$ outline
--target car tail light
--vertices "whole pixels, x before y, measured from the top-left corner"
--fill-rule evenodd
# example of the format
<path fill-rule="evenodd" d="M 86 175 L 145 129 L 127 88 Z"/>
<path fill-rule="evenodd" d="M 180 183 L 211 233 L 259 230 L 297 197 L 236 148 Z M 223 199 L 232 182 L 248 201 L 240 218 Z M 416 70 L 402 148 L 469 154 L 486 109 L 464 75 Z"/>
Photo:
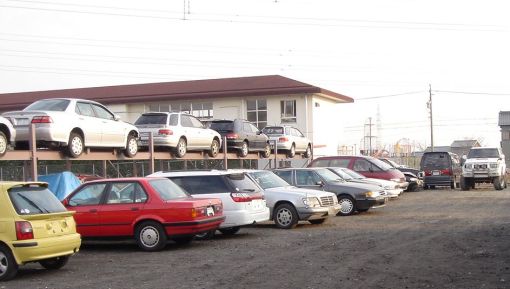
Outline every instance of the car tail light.
<path fill-rule="evenodd" d="M 432 172 L 428 170 L 425 170 L 424 172 L 425 176 L 431 176 L 432 174 Z"/>
<path fill-rule="evenodd" d="M 208 215 L 206 213 L 206 207 L 201 207 L 199 208 L 192 208 L 191 212 L 191 216 L 194 218 Z"/>
<path fill-rule="evenodd" d="M 169 129 L 160 129 L 158 132 L 159 135 L 173 135 L 173 131 Z"/>
<path fill-rule="evenodd" d="M 451 170 L 449 169 L 445 169 L 441 170 L 441 175 L 451 175 Z"/>
<path fill-rule="evenodd" d="M 27 240 L 32 239 L 34 238 L 32 226 L 31 226 L 30 222 L 24 221 L 16 221 L 15 224 L 17 240 Z"/>
<path fill-rule="evenodd" d="M 221 204 L 216 204 L 218 205 L 214 205 L 215 214 L 216 213 L 221 213 L 223 209 Z"/>
<path fill-rule="evenodd" d="M 278 142 L 286 142 L 290 140 L 286 137 L 280 137 L 278 140 Z"/>
<path fill-rule="evenodd" d="M 226 136 L 227 139 L 237 139 L 238 137 L 238 135 L 234 133 L 228 133 Z"/>
<path fill-rule="evenodd" d="M 53 121 L 51 117 L 49 116 L 34 116 L 32 119 L 31 123 L 53 123 Z"/>
<path fill-rule="evenodd" d="M 264 195 L 261 193 L 250 194 L 246 193 L 231 193 L 231 196 L 234 202 L 250 202 L 253 200 L 260 199 L 264 199 Z"/>

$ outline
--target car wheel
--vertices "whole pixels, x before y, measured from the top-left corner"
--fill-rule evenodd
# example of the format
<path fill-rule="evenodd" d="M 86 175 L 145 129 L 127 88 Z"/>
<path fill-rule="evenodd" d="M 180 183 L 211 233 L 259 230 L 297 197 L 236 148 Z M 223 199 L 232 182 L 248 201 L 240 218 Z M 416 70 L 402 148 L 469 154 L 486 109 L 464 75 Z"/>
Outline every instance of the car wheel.
<path fill-rule="evenodd" d="M 295 146 L 293 143 L 290 149 L 287 154 L 288 159 L 289 158 L 293 158 L 295 155 Z"/>
<path fill-rule="evenodd" d="M 135 234 L 135 238 L 139 247 L 145 251 L 157 251 L 163 249 L 167 242 L 167 237 L 166 233 L 163 228 L 159 223 L 151 221 L 147 221 L 140 224 L 136 227 Z"/>
<path fill-rule="evenodd" d="M 266 143 L 266 145 L 262 154 L 262 157 L 265 158 L 269 158 L 271 154 L 271 149 L 270 144 Z"/>
<path fill-rule="evenodd" d="M 0 245 L 0 281 L 6 281 L 12 279 L 17 273 L 18 269 L 18 265 L 15 260 L 9 248 L 3 245 Z"/>
<path fill-rule="evenodd" d="M 276 209 L 274 213 L 274 220 L 277 227 L 283 229 L 291 229 L 296 227 L 298 222 L 298 215 L 295 208 L 292 205 L 288 204 L 280 204 Z"/>
<path fill-rule="evenodd" d="M 460 180 L 460 184 L 461 190 L 466 191 L 468 191 L 470 189 L 471 185 L 469 182 L 469 179 L 467 179 L 462 176 L 461 176 Z"/>
<path fill-rule="evenodd" d="M 126 148 L 124 151 L 124 155 L 127 157 L 131 158 L 135 156 L 137 154 L 138 150 L 138 143 L 136 138 L 133 134 L 129 134 L 127 138 Z"/>
<path fill-rule="evenodd" d="M 307 147 L 306 152 L 305 150 L 304 157 L 306 158 L 310 158 L 312 154 L 311 147 L 310 143 Z"/>
<path fill-rule="evenodd" d="M 248 154 L 249 150 L 249 146 L 247 142 L 245 141 L 244 141 L 240 149 L 239 150 L 239 156 L 242 157 L 246 157 Z"/>
<path fill-rule="evenodd" d="M 175 237 L 171 239 L 179 245 L 186 245 L 192 242 L 192 240 L 196 237 L 194 236 L 188 236 L 184 237 Z"/>
<path fill-rule="evenodd" d="M 504 182 L 504 178 L 502 177 L 495 177 L 493 183 L 494 181 L 494 188 L 497 190 L 503 190 L 504 186 L 505 186 Z"/>
<path fill-rule="evenodd" d="M 195 236 L 197 240 L 208 240 L 213 238 L 215 234 L 215 230 L 211 230 L 200 234 L 196 234 Z"/>
<path fill-rule="evenodd" d="M 219 151 L 220 145 L 218 140 L 214 138 L 211 144 L 209 152 L 208 150 L 208 155 L 211 157 L 216 157 Z"/>
<path fill-rule="evenodd" d="M 80 156 L 83 153 L 84 149 L 84 142 L 82 137 L 79 133 L 71 132 L 69 139 L 67 148 L 67 152 L 70 157 L 76 158 Z"/>
<path fill-rule="evenodd" d="M 70 257 L 70 255 L 66 255 L 68 256 L 63 256 L 39 261 L 40 265 L 46 269 L 55 270 L 59 269 L 63 267 L 67 264 Z"/>
<path fill-rule="evenodd" d="M 340 205 L 340 210 L 337 215 L 345 216 L 352 215 L 356 210 L 355 202 L 353 198 L 349 196 L 343 195 L 338 197 L 338 202 Z"/>
<path fill-rule="evenodd" d="M 308 220 L 310 223 L 315 225 L 322 224 L 326 222 L 327 218 L 323 218 L 325 219 L 320 219 Z"/>
<path fill-rule="evenodd" d="M 237 233 L 240 229 L 240 227 L 238 226 L 236 227 L 222 228 L 218 230 L 224 235 L 233 235 Z"/>
<path fill-rule="evenodd" d="M 6 155 L 5 154 L 7 150 L 8 145 L 8 141 L 6 135 L 2 132 L 0 132 L 0 156 Z"/>
<path fill-rule="evenodd" d="M 178 158 L 180 158 L 184 157 L 187 151 L 187 144 L 185 139 L 184 138 L 180 138 L 175 149 L 175 153 Z"/>

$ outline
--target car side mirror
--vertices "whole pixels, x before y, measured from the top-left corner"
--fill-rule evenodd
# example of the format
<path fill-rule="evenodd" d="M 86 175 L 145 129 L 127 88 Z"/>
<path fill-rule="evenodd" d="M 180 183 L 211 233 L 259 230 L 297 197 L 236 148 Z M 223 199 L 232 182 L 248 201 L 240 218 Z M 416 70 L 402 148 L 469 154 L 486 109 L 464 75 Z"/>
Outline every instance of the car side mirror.
<path fill-rule="evenodd" d="M 370 169 L 367 171 L 372 172 L 374 171 L 373 168 L 368 168 Z"/>
<path fill-rule="evenodd" d="M 323 185 L 325 184 L 321 181 L 317 181 L 319 182 L 316 182 L 316 186 L 317 185 L 321 187 L 325 186 Z"/>
<path fill-rule="evenodd" d="M 120 116 L 115 114 L 114 116 L 114 120 L 117 121 L 119 121 L 121 119 Z"/>
<path fill-rule="evenodd" d="M 257 131 L 256 133 L 257 135 L 261 135 L 263 133 L 261 131 Z"/>
<path fill-rule="evenodd" d="M 69 203 L 68 199 L 64 199 L 63 201 L 62 199 L 62 203 L 64 206 L 68 206 L 69 204 Z"/>

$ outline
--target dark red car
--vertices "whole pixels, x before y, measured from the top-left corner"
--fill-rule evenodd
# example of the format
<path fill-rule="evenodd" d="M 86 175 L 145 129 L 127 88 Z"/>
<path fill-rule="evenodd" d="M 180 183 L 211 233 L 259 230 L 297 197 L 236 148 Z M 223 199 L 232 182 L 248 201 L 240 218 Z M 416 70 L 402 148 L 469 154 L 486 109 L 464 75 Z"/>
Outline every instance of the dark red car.
<path fill-rule="evenodd" d="M 224 219 L 221 200 L 212 198 L 193 198 L 186 192 L 170 180 L 166 178 L 123 178 L 119 179 L 105 179 L 84 183 L 62 201 L 68 210 L 76 211 L 74 217 L 77 224 L 77 230 L 84 238 L 91 237 L 122 237 L 135 238 L 140 248 L 146 251 L 154 251 L 162 249 L 170 239 L 178 243 L 189 243 L 195 235 L 217 229 Z"/>

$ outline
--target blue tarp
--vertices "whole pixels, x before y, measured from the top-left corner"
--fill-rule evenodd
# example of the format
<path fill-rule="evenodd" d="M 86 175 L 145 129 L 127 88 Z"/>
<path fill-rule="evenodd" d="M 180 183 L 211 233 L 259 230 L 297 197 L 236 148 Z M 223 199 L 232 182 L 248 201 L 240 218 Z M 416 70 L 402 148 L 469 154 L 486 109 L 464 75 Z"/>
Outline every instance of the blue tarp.
<path fill-rule="evenodd" d="M 82 183 L 80 181 L 72 172 L 66 171 L 65 172 L 46 175 L 39 176 L 37 181 L 47 182 L 49 185 L 49 189 L 54 193 L 57 198 L 61 201 L 68 195 L 76 188 Z"/>

